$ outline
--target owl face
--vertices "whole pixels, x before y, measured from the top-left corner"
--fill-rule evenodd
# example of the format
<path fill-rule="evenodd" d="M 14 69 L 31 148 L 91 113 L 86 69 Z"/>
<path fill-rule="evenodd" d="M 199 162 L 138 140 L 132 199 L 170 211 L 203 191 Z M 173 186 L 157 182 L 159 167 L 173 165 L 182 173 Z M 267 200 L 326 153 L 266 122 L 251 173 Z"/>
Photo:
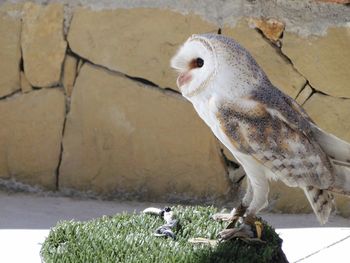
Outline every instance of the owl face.
<path fill-rule="evenodd" d="M 193 35 L 182 45 L 175 56 L 171 59 L 171 66 L 178 72 L 177 85 L 185 97 L 190 96 L 199 89 L 204 88 L 208 85 L 210 79 L 213 78 L 216 73 L 217 63 L 213 45 L 211 43 L 208 39 L 200 35 Z"/>
<path fill-rule="evenodd" d="M 262 82 L 268 82 L 267 77 L 250 54 L 234 40 L 226 36 L 215 34 L 203 34 L 201 35 L 193 35 L 182 45 L 175 56 L 171 59 L 171 66 L 178 71 L 179 75 L 177 79 L 177 84 L 183 96 L 190 100 L 206 89 L 207 94 L 216 93 L 220 93 L 226 96 L 238 97 L 248 93 Z"/>

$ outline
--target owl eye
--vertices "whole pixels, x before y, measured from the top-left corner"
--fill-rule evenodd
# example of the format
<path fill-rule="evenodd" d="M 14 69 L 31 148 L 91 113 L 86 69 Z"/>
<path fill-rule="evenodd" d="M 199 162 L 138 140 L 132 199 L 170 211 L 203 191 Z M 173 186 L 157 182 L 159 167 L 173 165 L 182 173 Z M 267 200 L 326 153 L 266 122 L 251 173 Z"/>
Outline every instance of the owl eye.
<path fill-rule="evenodd" d="M 190 68 L 192 69 L 195 68 L 199 68 L 203 67 L 204 63 L 204 60 L 202 58 L 198 57 L 198 58 L 192 60 L 190 64 Z"/>
<path fill-rule="evenodd" d="M 201 58 L 197 58 L 196 61 L 196 67 L 201 68 L 204 64 L 204 60 Z"/>

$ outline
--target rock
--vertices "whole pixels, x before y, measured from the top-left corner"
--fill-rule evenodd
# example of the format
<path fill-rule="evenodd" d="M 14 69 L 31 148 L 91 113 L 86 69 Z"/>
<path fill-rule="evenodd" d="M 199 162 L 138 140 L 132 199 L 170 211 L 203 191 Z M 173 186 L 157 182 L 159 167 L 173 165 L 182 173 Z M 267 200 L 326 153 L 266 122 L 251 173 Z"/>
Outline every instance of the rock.
<path fill-rule="evenodd" d="M 26 77 L 24 73 L 24 72 L 21 71 L 20 76 L 21 89 L 23 93 L 26 93 L 32 91 L 33 89 Z"/>
<path fill-rule="evenodd" d="M 65 91 L 66 95 L 70 97 L 73 89 L 73 87 L 77 72 L 77 62 L 78 62 L 76 57 L 68 55 L 66 55 L 66 56 L 63 69 L 64 70 L 63 79 L 63 84 Z"/>
<path fill-rule="evenodd" d="M 253 18 L 249 20 L 249 24 L 250 24 L 254 27 L 259 29 L 263 33 L 265 37 L 274 42 L 278 41 L 280 38 L 284 30 L 285 26 L 283 23 L 275 19 L 270 18 L 266 19 L 267 18 L 261 19 Z"/>
<path fill-rule="evenodd" d="M 303 105 L 306 101 L 311 95 L 313 91 L 311 87 L 308 85 L 306 85 L 303 89 L 298 95 L 296 99 L 295 98 L 296 102 L 300 105 Z"/>
<path fill-rule="evenodd" d="M 299 188 L 289 187 L 280 181 L 270 181 L 269 204 L 269 208 L 272 212 L 285 213 L 312 213 L 313 211 L 302 189 Z"/>
<path fill-rule="evenodd" d="M 273 84 L 287 94 L 294 98 L 304 86 L 306 82 L 305 78 L 300 75 L 287 60 L 280 56 L 274 47 L 267 41 L 257 32 L 253 29 L 249 27 L 247 22 L 242 20 L 234 28 L 226 27 L 223 30 L 223 34 L 231 37 L 238 41 L 241 45 L 247 49 L 266 73 Z"/>
<path fill-rule="evenodd" d="M 144 85 L 126 78 L 119 74 L 113 73 L 85 62 L 77 78 L 71 99 L 71 109 L 67 118 L 65 134 L 63 142 L 63 157 L 60 171 L 59 182 L 60 190 L 70 188 L 85 191 L 91 190 L 97 193 L 109 195 L 118 194 L 161 200 L 180 199 L 191 200 L 195 199 L 221 198 L 226 195 L 230 187 L 228 181 L 226 168 L 220 153 L 219 145 L 209 129 L 197 115 L 192 106 L 178 95 L 168 91 Z"/>
<path fill-rule="evenodd" d="M 335 207 L 338 214 L 344 217 L 349 218 L 350 218 L 350 207 L 349 205 L 350 201 L 350 197 L 348 196 L 338 194 L 334 194 L 335 198 Z"/>
<path fill-rule="evenodd" d="M 294 65 L 309 81 L 312 87 L 329 95 L 339 97 L 345 97 L 350 98 L 350 90 L 349 86 L 350 80 L 349 68 L 350 58 L 350 27 L 345 27 L 341 28 L 329 28 L 325 36 L 311 36 L 307 38 L 303 38 L 291 33 L 285 32 L 283 39 L 282 51 L 292 60 Z"/>
<path fill-rule="evenodd" d="M 5 9 L 2 5 L 0 8 L 0 72 L 0 98 L 13 93 L 20 89 L 20 62 L 21 56 L 20 43 L 21 25 L 21 21 L 19 17 L 12 15 L 7 8 Z"/>
<path fill-rule="evenodd" d="M 222 152 L 227 159 L 238 164 L 238 162 L 234 156 L 233 155 L 227 147 L 226 149 L 226 146 L 218 140 L 220 146 L 222 150 Z"/>
<path fill-rule="evenodd" d="M 60 80 L 62 63 L 64 59 L 66 47 L 66 42 L 63 35 L 63 8 L 62 4 L 55 3 L 44 6 L 34 3 L 28 2 L 23 5 L 23 26 L 21 43 L 24 63 L 24 70 L 27 77 L 32 86 L 39 87 L 47 87 L 57 85 Z"/>
<path fill-rule="evenodd" d="M 102 65 L 110 69 L 124 73 L 130 76 L 140 77 L 148 80 L 162 87 L 168 87 L 176 89 L 176 74 L 169 66 L 169 61 L 181 44 L 193 33 L 216 32 L 218 28 L 215 25 L 205 22 L 197 16 L 192 14 L 187 16 L 167 10 L 139 8 L 127 9 L 121 9 L 101 11 L 94 11 L 80 8 L 75 11 L 73 17 L 68 35 L 68 41 L 72 50 L 79 55 L 96 64 Z"/>
<path fill-rule="evenodd" d="M 346 141 L 350 142 L 350 99 L 335 98 L 330 96 L 323 95 L 319 93 L 315 93 L 307 100 L 303 107 L 319 127 L 328 132 L 333 134 L 338 137 Z"/>
<path fill-rule="evenodd" d="M 23 183 L 40 186 L 49 189 L 55 189 L 56 183 L 56 171 L 59 161 L 63 125 L 65 114 L 65 102 L 63 92 L 58 89 L 46 89 L 42 90 L 36 90 L 26 94 L 15 95 L 5 100 L 0 101 L 0 173 L 0 178 L 7 179 L 13 178 Z"/>
<path fill-rule="evenodd" d="M 84 61 L 83 59 L 79 59 L 77 66 L 77 74 L 79 74 L 80 70 L 85 62 Z"/>

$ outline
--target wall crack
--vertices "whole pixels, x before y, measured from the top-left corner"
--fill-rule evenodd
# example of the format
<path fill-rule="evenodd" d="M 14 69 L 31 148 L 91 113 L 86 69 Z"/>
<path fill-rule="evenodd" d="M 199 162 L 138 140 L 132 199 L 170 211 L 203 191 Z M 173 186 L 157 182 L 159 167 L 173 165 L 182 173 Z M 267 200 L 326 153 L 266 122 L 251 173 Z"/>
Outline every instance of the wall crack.
<path fill-rule="evenodd" d="M 168 87 L 164 87 L 164 88 L 161 87 L 157 84 L 150 80 L 137 76 L 131 76 L 122 72 L 115 70 L 103 65 L 95 63 L 90 60 L 80 56 L 72 51 L 72 54 L 76 57 L 97 67 L 101 68 L 119 76 L 125 77 L 129 79 L 142 84 L 147 88 L 152 88 L 157 90 L 167 95 L 172 95 L 184 100 L 186 99 L 181 95 L 181 93 L 180 92 Z M 79 68 L 77 72 L 77 78 L 79 73 L 79 72 Z"/>
<path fill-rule="evenodd" d="M 306 80 L 306 82 L 299 92 L 295 98 L 296 99 L 300 94 L 306 86 L 310 86 L 311 90 L 312 88 L 312 93 L 303 104 L 315 93 L 319 93 L 328 96 L 335 97 L 322 91 L 316 88 L 312 85 L 311 84 L 309 79 L 305 75 L 301 73 L 297 67 L 296 67 L 291 58 L 289 58 L 284 52 L 283 54 L 282 48 L 283 42 L 281 41 L 281 45 L 277 45 L 266 37 L 260 29 L 256 28 L 256 32 L 272 47 L 273 47 L 277 54 L 289 64 L 291 65 L 296 72 Z M 350 99 L 350 98 L 346 97 L 336 97 L 336 98 L 346 99 Z M 283 39 L 283 33 L 280 40 L 284 40 Z"/>
<path fill-rule="evenodd" d="M 21 89 L 19 89 L 11 93 L 4 96 L 0 97 L 0 100 L 5 100 L 10 99 L 16 97 L 18 97 L 16 96 L 22 94 Z"/>
<path fill-rule="evenodd" d="M 60 150 L 58 162 L 57 167 L 55 171 L 56 180 L 55 185 L 56 191 L 59 191 L 59 180 L 61 163 L 62 163 L 64 149 L 63 144 L 66 127 L 66 124 L 69 111 L 69 109 L 66 105 L 65 110 L 65 114 L 62 127 L 61 139 L 60 146 Z M 67 106 L 67 98 L 65 95 L 66 99 L 65 103 Z"/>

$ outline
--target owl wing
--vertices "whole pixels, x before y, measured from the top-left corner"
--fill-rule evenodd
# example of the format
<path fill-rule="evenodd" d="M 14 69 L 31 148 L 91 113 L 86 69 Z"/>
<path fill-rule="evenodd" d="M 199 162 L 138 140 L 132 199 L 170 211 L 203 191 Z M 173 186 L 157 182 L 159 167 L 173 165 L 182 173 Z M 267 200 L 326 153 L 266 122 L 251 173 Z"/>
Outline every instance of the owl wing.
<path fill-rule="evenodd" d="M 323 189 L 328 187 L 334 180 L 334 176 L 332 170 L 332 165 L 326 155 L 314 139 L 312 133 L 310 133 L 304 123 L 309 123 L 309 119 L 307 115 L 299 106 L 292 103 L 287 103 L 282 107 L 290 107 L 286 110 L 280 111 L 269 107 L 265 104 L 251 99 L 247 99 L 234 102 L 221 103 L 218 109 L 217 117 L 224 132 L 236 149 L 251 156 L 270 170 L 280 179 L 293 186 L 313 186 Z M 288 112 L 288 115 L 284 115 L 283 112 Z M 304 122 L 302 126 L 300 122 Z"/>

